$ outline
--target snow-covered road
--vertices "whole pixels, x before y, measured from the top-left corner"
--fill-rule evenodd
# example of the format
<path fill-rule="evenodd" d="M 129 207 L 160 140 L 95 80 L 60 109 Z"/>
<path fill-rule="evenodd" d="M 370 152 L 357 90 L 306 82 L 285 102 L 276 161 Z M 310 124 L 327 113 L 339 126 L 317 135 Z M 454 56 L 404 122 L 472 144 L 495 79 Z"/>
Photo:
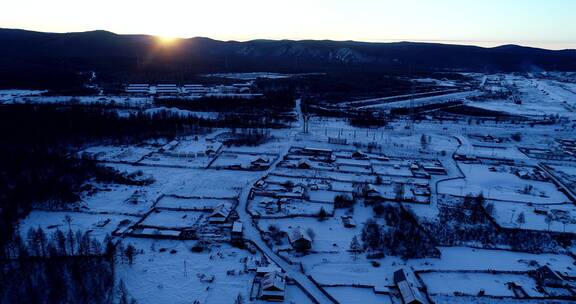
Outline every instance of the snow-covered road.
<path fill-rule="evenodd" d="M 247 206 L 251 190 L 254 184 L 260 179 L 276 169 L 276 167 L 284 158 L 288 153 L 294 141 L 296 135 L 298 131 L 291 135 L 289 140 L 285 142 L 280 151 L 278 157 L 268 170 L 263 171 L 262 175 L 252 180 L 245 185 L 240 193 L 239 202 L 237 209 L 240 218 L 244 226 L 244 237 L 255 245 L 270 260 L 277 264 L 287 275 L 295 281 L 313 298 L 316 303 L 333 303 L 333 301 L 329 298 L 301 271 L 299 266 L 290 264 L 275 253 L 262 239 L 260 232 L 257 228 L 252 216 L 247 212 Z M 303 116 L 300 104 L 300 100 L 296 100 L 296 109 L 298 116 L 299 127 L 303 125 Z"/>

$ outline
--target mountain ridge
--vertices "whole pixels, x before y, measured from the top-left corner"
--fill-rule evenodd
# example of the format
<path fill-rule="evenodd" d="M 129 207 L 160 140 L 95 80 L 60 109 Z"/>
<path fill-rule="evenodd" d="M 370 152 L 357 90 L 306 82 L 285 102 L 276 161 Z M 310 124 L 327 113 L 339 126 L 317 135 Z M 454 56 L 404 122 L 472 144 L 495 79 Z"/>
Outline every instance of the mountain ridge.
<path fill-rule="evenodd" d="M 69 73 L 92 71 L 114 78 L 125 77 L 130 74 L 153 75 L 157 78 L 182 78 L 203 73 L 224 72 L 252 72 L 256 71 L 294 73 L 312 72 L 347 71 L 378 73 L 417 71 L 430 71 L 507 72 L 541 70 L 553 70 L 576 71 L 576 50 L 549 50 L 513 45 L 506 45 L 490 48 L 476 46 L 421 42 L 378 42 L 315 40 L 280 40 L 258 39 L 247 41 L 222 41 L 204 37 L 180 38 L 169 44 L 163 44 L 153 35 L 121 35 L 102 30 L 70 33 L 47 33 L 13 29 L 0 29 L 0 80 L 6 79 L 12 74 L 22 74 L 21 78 L 25 81 L 25 74 L 40 72 L 50 74 L 54 71 Z"/>

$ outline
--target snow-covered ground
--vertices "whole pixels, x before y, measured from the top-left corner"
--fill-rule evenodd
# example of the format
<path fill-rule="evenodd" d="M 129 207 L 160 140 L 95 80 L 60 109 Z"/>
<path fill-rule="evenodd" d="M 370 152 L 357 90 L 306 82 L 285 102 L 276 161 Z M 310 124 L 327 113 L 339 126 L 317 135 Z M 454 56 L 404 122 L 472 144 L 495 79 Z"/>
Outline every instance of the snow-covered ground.
<path fill-rule="evenodd" d="M 518 96 L 522 103 L 518 104 L 511 100 L 503 100 L 499 99 L 473 102 L 469 102 L 470 105 L 490 110 L 503 112 L 515 115 L 541 116 L 550 115 L 558 115 L 572 118 L 573 120 L 576 116 L 576 91 L 573 84 L 567 83 L 560 83 L 556 81 L 545 79 L 530 78 L 522 76 L 516 76 L 508 75 L 502 85 L 517 90 Z"/>
<path fill-rule="evenodd" d="M 333 202 L 337 194 L 352 195 L 367 185 L 394 200 L 396 183 L 402 183 L 409 194 L 413 191 L 425 191 L 426 202 L 401 201 L 401 206 L 414 212 L 418 224 L 434 224 L 438 221 L 439 203 L 450 204 L 455 197 L 482 193 L 494 207 L 492 217 L 500 227 L 576 234 L 576 206 L 552 181 L 519 178 L 523 173 L 532 174 L 541 162 L 522 153 L 518 147 L 549 149 L 557 147 L 556 138 L 574 138 L 573 122 L 530 126 L 522 122 L 468 117 L 458 120 L 439 119 L 432 116 L 412 123 L 402 118 L 391 120 L 384 128 L 354 128 L 344 119 L 313 116 L 309 122 L 310 133 L 301 133 L 302 115 L 297 108 L 298 121 L 290 128 L 270 131 L 272 139 L 259 146 L 226 147 L 222 143 L 233 135 L 230 129 L 217 129 L 211 134 L 143 142 L 137 145 L 121 146 L 102 145 L 90 147 L 77 154 L 87 153 L 103 164 L 127 173 L 139 172 L 154 181 L 148 186 L 130 186 L 89 182 L 94 188 L 81 194 L 81 203 L 70 210 L 35 210 L 20 222 L 20 233 L 24 238 L 29 228 L 86 230 L 99 240 L 117 230 L 116 240 L 135 245 L 138 251 L 133 266 L 119 261 L 116 266 L 116 280 L 124 282 L 131 296 L 142 303 L 232 303 L 240 294 L 245 303 L 262 303 L 249 298 L 255 273 L 247 267 L 255 261 L 271 260 L 323 304 L 327 298 L 308 276 L 309 275 L 341 303 L 398 303 L 399 299 L 390 294 L 375 294 L 373 287 L 394 287 L 393 272 L 404 265 L 414 270 L 426 286 L 429 294 L 437 303 L 492 303 L 476 296 L 482 289 L 487 296 L 507 297 L 501 303 L 514 303 L 514 293 L 505 284 L 511 282 L 521 285 L 530 297 L 546 296 L 535 287 L 540 284 L 524 273 L 545 265 L 564 273 L 574 273 L 574 259 L 567 254 L 569 247 L 554 253 L 540 254 L 462 247 L 439 247 L 440 258 L 404 259 L 389 255 L 370 261 L 363 252 L 355 258 L 349 250 L 353 237 L 361 238 L 363 225 L 376 214 L 360 197 L 352 209 L 335 209 Z M 475 90 L 419 99 L 414 102 L 425 104 L 468 98 L 469 105 L 537 118 L 557 114 L 574 120 L 574 84 L 515 75 L 468 75 L 477 78 L 483 90 L 496 91 L 515 88 L 523 100 L 520 106 L 509 100 L 470 101 L 480 92 Z M 218 234 L 205 251 L 198 253 L 191 250 L 197 241 L 139 238 L 122 233 L 135 224 L 156 229 L 171 229 L 175 238 L 182 229 L 202 226 L 206 235 Z M 232 224 L 209 224 L 206 218 L 222 202 L 234 207 L 244 225 L 244 236 L 254 244 L 256 253 L 233 247 L 227 241 Z M 312 238 L 310 254 L 296 254 L 285 237 L 279 245 L 265 243 L 260 235 L 272 225 L 287 233 L 299 228 Z M 185 115 L 197 114 L 177 109 L 155 108 L 147 98 L 79 97 L 81 104 L 116 101 L 119 105 L 147 107 L 148 114 L 166 110 Z M 70 98 L 33 96 L 41 92 L 0 93 L 0 97 L 19 95 L 14 102 L 28 99 L 32 102 L 58 103 Z M 438 161 L 447 173 L 427 178 L 415 175 L 413 165 L 431 164 Z M 313 303 L 299 286 L 288 284 L 285 303 Z M 545 164 L 569 176 L 576 176 L 576 164 L 565 160 L 549 160 Z M 331 149 L 334 157 L 329 160 L 299 152 L 305 147 Z M 455 161 L 452 155 L 456 154 L 479 157 L 480 161 Z M 407 101 L 378 105 L 385 108 L 406 106 Z M 247 171 L 254 161 L 267 163 L 265 167 Z M 344 227 L 347 216 L 354 220 L 356 227 Z M 322 208 L 328 217 L 320 222 L 317 216 Z M 204 118 L 215 118 L 219 113 L 202 113 Z M 266 75 L 232 75 L 246 79 Z M 521 141 L 510 139 L 516 133 L 521 133 Z M 375 219 L 380 225 L 386 221 L 384 216 Z M 356 149 L 363 153 L 353 158 Z M 522 212 L 525 221 L 517 221 Z M 545 214 L 553 215 L 548 223 Z"/>
<path fill-rule="evenodd" d="M 433 272 L 429 273 L 424 273 L 420 275 L 427 287 L 430 294 L 454 295 L 456 293 L 473 296 L 478 295 L 482 289 L 487 296 L 504 297 L 509 297 L 511 298 L 515 296 L 513 292 L 507 285 L 507 283 L 514 283 L 521 286 L 524 291 L 531 297 L 541 297 L 545 295 L 536 290 L 536 283 L 534 279 L 526 275 L 514 274 L 467 273 L 452 272 Z"/>
<path fill-rule="evenodd" d="M 459 163 L 460 167 L 466 177 L 463 179 L 444 181 L 439 184 L 439 192 L 453 195 L 462 196 L 469 194 L 477 195 L 481 193 L 487 198 L 498 200 L 517 202 L 526 202 L 534 204 L 561 204 L 570 201 L 562 192 L 561 193 L 553 183 L 532 180 L 522 179 L 516 175 L 506 171 L 491 171 L 489 165 Z M 531 187 L 529 191 L 526 187 Z"/>

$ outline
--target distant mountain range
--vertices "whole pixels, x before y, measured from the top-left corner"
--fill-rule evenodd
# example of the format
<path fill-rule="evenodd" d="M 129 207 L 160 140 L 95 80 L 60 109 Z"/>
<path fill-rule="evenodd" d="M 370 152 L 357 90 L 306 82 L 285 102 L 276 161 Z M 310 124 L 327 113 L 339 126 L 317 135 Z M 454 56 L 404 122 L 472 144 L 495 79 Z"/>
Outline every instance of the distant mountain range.
<path fill-rule="evenodd" d="M 321 72 L 350 69 L 372 71 L 430 70 L 439 71 L 505 71 L 576 70 L 576 50 L 556 51 L 510 45 L 493 48 L 427 43 L 402 42 L 394 43 L 374 43 L 349 41 L 307 40 L 298 41 L 286 40 L 255 40 L 244 42 L 215 40 L 207 38 L 181 39 L 170 45 L 161 45 L 154 36 L 140 35 L 119 35 L 104 31 L 97 31 L 74 33 L 46 33 L 12 29 L 0 29 L 0 81 L 6 81 L 8 74 L 16 74 L 17 78 L 35 78 L 52 74 L 94 71 L 114 79 L 127 77 L 131 72 L 160 78 L 167 75 L 188 75 L 200 73 L 233 71 L 308 72 Z M 19 75 L 25 70 L 25 75 Z"/>

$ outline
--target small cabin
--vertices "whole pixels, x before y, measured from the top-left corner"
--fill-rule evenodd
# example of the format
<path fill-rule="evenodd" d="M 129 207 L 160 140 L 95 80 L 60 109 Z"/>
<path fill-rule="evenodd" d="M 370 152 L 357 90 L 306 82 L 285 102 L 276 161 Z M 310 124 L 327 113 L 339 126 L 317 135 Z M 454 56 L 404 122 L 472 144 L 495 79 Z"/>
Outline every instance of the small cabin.
<path fill-rule="evenodd" d="M 304 160 L 302 160 L 298 162 L 297 168 L 302 169 L 311 169 L 311 165 L 306 161 Z"/>
<path fill-rule="evenodd" d="M 267 159 L 260 157 L 257 158 L 251 161 L 251 167 L 254 168 L 258 169 L 259 168 L 268 168 L 270 165 L 270 161 Z"/>
<path fill-rule="evenodd" d="M 312 241 L 300 228 L 298 228 L 291 231 L 293 232 L 289 234 L 289 239 L 290 243 L 295 250 L 298 251 L 306 251 L 310 249 L 311 249 Z"/>
<path fill-rule="evenodd" d="M 285 276 L 281 273 L 277 271 L 273 271 L 265 274 L 261 282 L 260 286 L 259 299 L 267 301 L 283 302 L 285 298 L 286 282 Z"/>
<path fill-rule="evenodd" d="M 369 158 L 368 155 L 358 150 L 357 150 L 351 154 L 352 158 L 357 159 L 367 159 Z"/>
<path fill-rule="evenodd" d="M 233 224 L 231 232 L 231 239 L 232 243 L 239 243 L 243 241 L 243 225 L 241 222 L 237 221 L 236 220 Z"/>
<path fill-rule="evenodd" d="M 221 203 L 213 209 L 212 213 L 208 216 L 208 221 L 213 224 L 224 223 L 227 221 L 231 211 L 231 207 L 230 204 L 226 203 Z"/>
<path fill-rule="evenodd" d="M 394 281 L 400 292 L 404 304 L 421 304 L 426 303 L 412 276 L 412 272 L 406 269 L 402 268 L 394 272 Z"/>

